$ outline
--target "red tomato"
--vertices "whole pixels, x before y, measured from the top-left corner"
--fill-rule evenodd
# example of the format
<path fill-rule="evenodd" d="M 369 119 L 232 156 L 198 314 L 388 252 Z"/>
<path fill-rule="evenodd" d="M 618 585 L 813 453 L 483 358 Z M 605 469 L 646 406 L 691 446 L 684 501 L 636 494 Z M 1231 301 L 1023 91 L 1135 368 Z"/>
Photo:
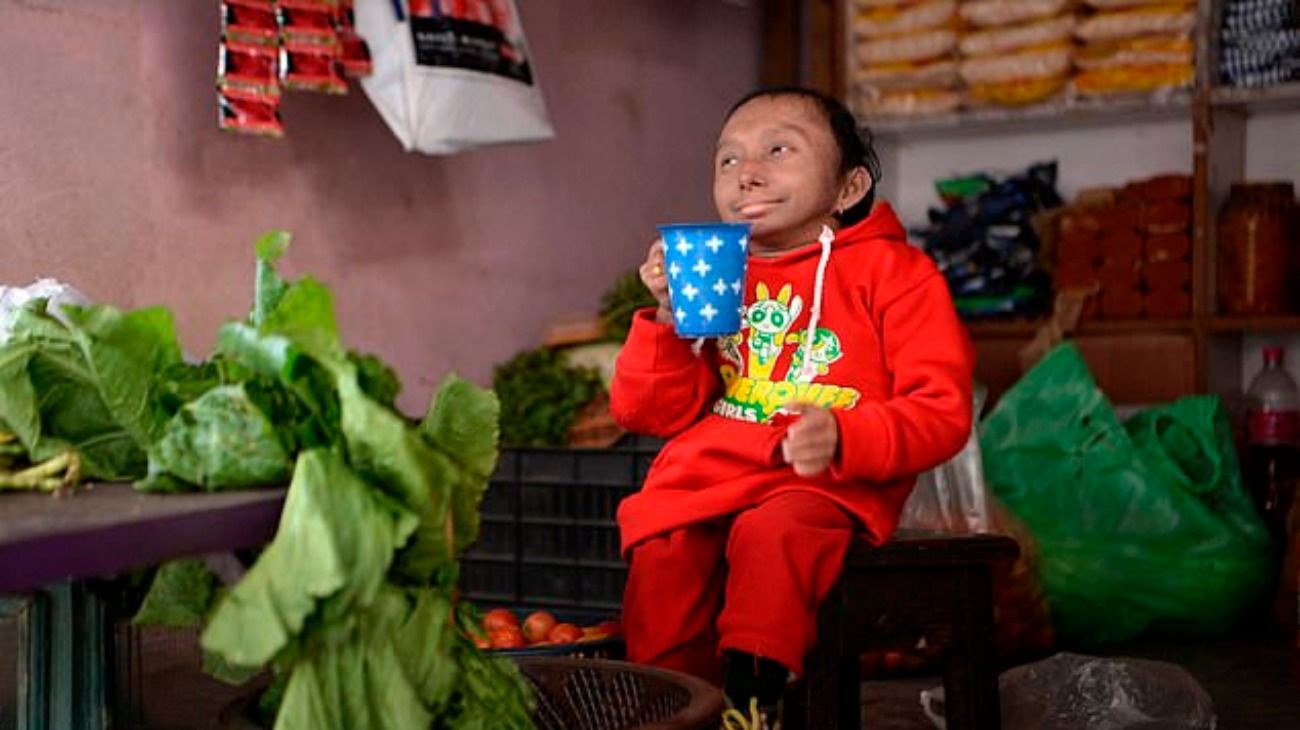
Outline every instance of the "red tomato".
<path fill-rule="evenodd" d="M 476 634 L 471 637 L 475 645 L 481 649 L 487 649 L 491 647 L 490 641 L 487 637 Z"/>
<path fill-rule="evenodd" d="M 577 642 L 583 638 L 583 630 L 576 625 L 569 623 L 556 624 L 547 637 L 550 642 L 557 644 L 564 644 Z"/>
<path fill-rule="evenodd" d="M 602 622 L 595 627 L 607 636 L 616 637 L 622 635 L 622 630 L 621 623 L 617 620 L 608 620 Z"/>
<path fill-rule="evenodd" d="M 525 639 L 531 644 L 546 640 L 552 630 L 557 624 L 555 617 L 547 611 L 539 611 L 531 614 L 524 620 L 522 631 Z"/>
<path fill-rule="evenodd" d="M 503 629 L 510 628 L 519 628 L 519 619 L 512 611 L 502 608 L 490 610 L 483 618 L 482 623 L 484 629 L 489 633 Z"/>
<path fill-rule="evenodd" d="M 498 649 L 505 649 L 524 648 L 526 644 L 522 633 L 518 627 L 510 627 L 490 632 L 489 637 L 491 648 Z"/>

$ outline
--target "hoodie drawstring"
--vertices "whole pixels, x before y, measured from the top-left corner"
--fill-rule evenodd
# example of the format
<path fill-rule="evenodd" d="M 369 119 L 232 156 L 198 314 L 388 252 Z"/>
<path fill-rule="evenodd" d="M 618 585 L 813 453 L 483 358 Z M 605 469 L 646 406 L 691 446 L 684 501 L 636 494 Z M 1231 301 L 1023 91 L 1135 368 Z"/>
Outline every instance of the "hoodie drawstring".
<path fill-rule="evenodd" d="M 829 226 L 823 225 L 818 241 L 821 245 L 821 252 L 815 275 L 813 298 L 809 324 L 804 336 L 802 361 L 800 370 L 796 375 L 797 382 L 809 383 L 816 375 L 816 365 L 813 361 L 812 351 L 821 313 L 825 272 L 830 258 L 831 248 L 835 235 Z"/>

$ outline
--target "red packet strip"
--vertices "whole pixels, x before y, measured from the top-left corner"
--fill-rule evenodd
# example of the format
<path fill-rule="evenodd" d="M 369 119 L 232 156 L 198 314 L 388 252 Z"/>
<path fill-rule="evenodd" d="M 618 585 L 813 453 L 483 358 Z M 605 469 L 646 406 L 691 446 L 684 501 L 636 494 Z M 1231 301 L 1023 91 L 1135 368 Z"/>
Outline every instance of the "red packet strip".
<path fill-rule="evenodd" d="M 223 36 L 233 41 L 266 45 L 275 45 L 278 41 L 279 25 L 274 5 L 271 0 L 225 0 L 221 5 L 222 32 Z"/>
<path fill-rule="evenodd" d="M 352 0 L 339 0 L 336 12 L 336 25 L 340 48 L 339 58 L 346 76 L 353 78 L 370 75 L 373 70 L 372 58 L 366 41 L 355 30 L 355 19 Z"/>
<path fill-rule="evenodd" d="M 231 89 L 218 91 L 219 117 L 219 126 L 222 130 L 277 138 L 284 137 L 284 127 L 279 112 L 279 99 Z"/>
<path fill-rule="evenodd" d="M 278 97 L 280 93 L 278 74 L 278 49 L 271 46 L 225 39 L 219 43 L 219 61 L 217 79 L 218 86 L 223 89 L 234 89 L 261 96 Z"/>
<path fill-rule="evenodd" d="M 281 35 L 285 43 L 315 44 L 333 46 L 339 44 L 335 23 L 337 9 L 334 3 L 321 2 L 317 0 L 280 0 L 277 6 Z"/>
<path fill-rule="evenodd" d="M 281 82 L 286 89 L 321 92 L 341 95 L 347 93 L 347 86 L 342 74 L 336 48 L 313 43 L 293 42 L 287 41 L 281 46 L 280 66 Z"/>

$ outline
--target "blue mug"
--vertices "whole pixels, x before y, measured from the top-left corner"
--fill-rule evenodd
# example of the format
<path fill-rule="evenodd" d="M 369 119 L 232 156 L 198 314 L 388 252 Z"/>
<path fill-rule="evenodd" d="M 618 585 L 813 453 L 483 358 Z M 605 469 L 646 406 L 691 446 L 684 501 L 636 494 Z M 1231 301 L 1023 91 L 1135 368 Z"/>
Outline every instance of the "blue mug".
<path fill-rule="evenodd" d="M 727 336 L 740 332 L 750 228 L 749 223 L 705 223 L 701 224 L 671 224 L 658 226 L 665 248 L 665 269 L 668 279 L 675 328 L 678 336 L 690 338 Z"/>

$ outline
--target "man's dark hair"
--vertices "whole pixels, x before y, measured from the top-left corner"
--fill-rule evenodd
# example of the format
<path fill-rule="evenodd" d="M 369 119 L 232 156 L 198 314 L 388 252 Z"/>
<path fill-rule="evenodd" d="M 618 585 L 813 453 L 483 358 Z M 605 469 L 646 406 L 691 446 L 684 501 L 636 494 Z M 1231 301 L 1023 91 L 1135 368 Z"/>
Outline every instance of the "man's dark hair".
<path fill-rule="evenodd" d="M 860 126 L 850 111 L 838 100 L 824 93 L 803 87 L 788 85 L 761 88 L 747 94 L 734 104 L 727 113 L 724 122 L 732 116 L 740 107 L 757 98 L 791 96 L 805 99 L 812 103 L 823 113 L 840 152 L 839 175 L 845 175 L 857 167 L 865 168 L 872 182 L 871 187 L 863 199 L 853 206 L 836 215 L 837 220 L 844 226 L 853 225 L 869 215 L 874 204 L 876 188 L 882 175 L 879 159 L 874 147 L 872 133 L 864 126 Z"/>

